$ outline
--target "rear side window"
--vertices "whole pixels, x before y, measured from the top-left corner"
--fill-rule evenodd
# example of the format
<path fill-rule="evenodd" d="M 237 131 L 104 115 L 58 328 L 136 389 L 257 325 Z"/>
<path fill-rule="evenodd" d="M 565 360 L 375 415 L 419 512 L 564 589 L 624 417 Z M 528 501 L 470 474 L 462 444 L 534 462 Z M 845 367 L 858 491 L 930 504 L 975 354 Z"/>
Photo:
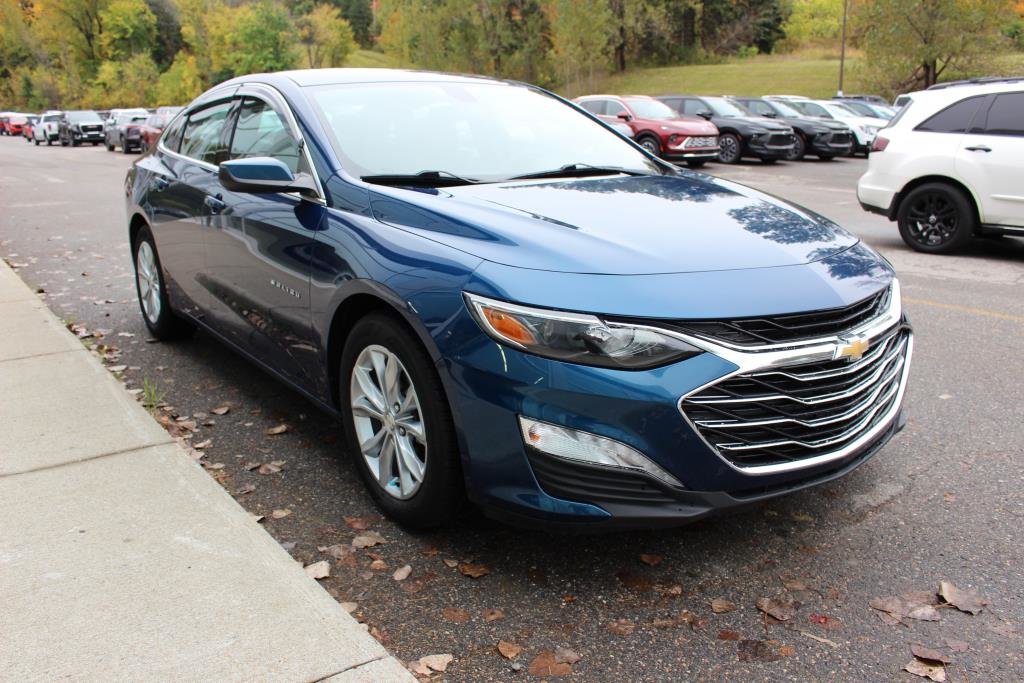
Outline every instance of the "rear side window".
<path fill-rule="evenodd" d="M 980 104 L 986 96 L 975 96 L 961 101 L 949 106 L 935 114 L 917 126 L 915 130 L 930 132 L 951 133 L 964 133 L 970 128 L 971 122 L 978 110 Z"/>
<path fill-rule="evenodd" d="M 189 116 L 184 128 L 180 149 L 181 154 L 207 163 L 215 165 L 224 160 L 226 151 L 221 141 L 225 120 L 231 106 L 231 101 L 224 101 L 193 112 Z"/>
<path fill-rule="evenodd" d="M 987 119 L 985 123 L 984 132 L 991 135 L 1024 136 L 1024 93 L 1007 93 L 997 95 L 988 112 Z"/>
<path fill-rule="evenodd" d="M 297 140 L 293 137 L 281 116 L 268 104 L 261 100 L 246 96 L 239 111 L 231 145 L 231 158 L 261 157 L 271 157 L 285 163 L 294 174 L 299 170 L 300 152 Z"/>
<path fill-rule="evenodd" d="M 588 101 L 580 102 L 579 106 L 589 112 L 596 115 L 600 115 L 604 113 L 604 102 L 601 100 L 590 100 Z"/>

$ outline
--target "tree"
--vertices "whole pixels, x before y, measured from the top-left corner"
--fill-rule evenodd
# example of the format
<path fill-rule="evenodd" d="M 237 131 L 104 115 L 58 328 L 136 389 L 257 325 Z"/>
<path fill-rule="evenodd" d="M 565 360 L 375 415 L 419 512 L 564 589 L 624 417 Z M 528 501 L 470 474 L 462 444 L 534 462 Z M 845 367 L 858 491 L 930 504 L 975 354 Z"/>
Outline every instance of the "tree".
<path fill-rule="evenodd" d="M 219 5 L 204 17 L 204 26 L 209 38 L 209 47 L 206 53 L 210 55 L 210 81 L 215 82 L 234 76 L 252 73 L 293 69 L 299 64 L 294 22 L 284 8 L 267 0 L 262 0 L 251 4 L 235 6 Z"/>
<path fill-rule="evenodd" d="M 296 27 L 298 31 L 298 41 L 303 47 L 306 59 L 306 66 L 310 68 L 319 68 L 331 66 L 341 66 L 346 58 L 357 47 L 350 23 L 343 18 L 338 8 L 324 4 L 316 4 L 311 11 L 296 20 Z"/>
<path fill-rule="evenodd" d="M 158 75 L 157 68 L 148 54 L 137 54 L 124 61 L 106 61 L 101 64 L 85 100 L 86 105 L 99 108 L 123 107 L 147 105 L 152 103 Z"/>
<path fill-rule="evenodd" d="M 117 61 L 125 60 L 136 54 L 149 53 L 155 45 L 157 21 L 156 17 L 144 0 L 111 0 L 110 4 L 100 11 L 100 21 L 103 28 L 100 37 L 100 43 L 103 49 L 103 54 L 108 60 Z"/>
<path fill-rule="evenodd" d="M 338 4 L 343 17 L 349 22 L 356 40 L 361 47 L 368 48 L 372 46 L 373 40 L 373 22 L 374 18 L 370 0 L 341 0 Z"/>
<path fill-rule="evenodd" d="M 593 91 L 596 86 L 596 78 L 611 65 L 611 38 L 614 21 L 609 5 L 604 3 L 591 4 L 585 0 L 555 0 L 549 4 L 547 12 L 551 30 L 551 59 L 562 83 L 568 85 L 570 90 L 582 92 Z"/>
<path fill-rule="evenodd" d="M 204 90 L 204 83 L 199 72 L 196 56 L 181 50 L 175 57 L 170 67 L 158 77 L 154 102 L 158 105 L 183 105 L 198 96 Z"/>
<path fill-rule="evenodd" d="M 787 45 L 794 48 L 809 45 L 833 45 L 839 42 L 843 11 L 843 0 L 793 0 L 791 12 L 783 27 Z"/>
<path fill-rule="evenodd" d="M 1005 39 L 999 31 L 1014 17 L 1014 4 L 1013 0 L 865 0 L 855 5 L 854 18 L 855 31 L 866 57 L 865 69 L 869 78 L 892 91 L 902 92 L 924 88 L 936 83 L 940 77 L 955 74 L 960 77 L 984 73 L 989 58 Z"/>

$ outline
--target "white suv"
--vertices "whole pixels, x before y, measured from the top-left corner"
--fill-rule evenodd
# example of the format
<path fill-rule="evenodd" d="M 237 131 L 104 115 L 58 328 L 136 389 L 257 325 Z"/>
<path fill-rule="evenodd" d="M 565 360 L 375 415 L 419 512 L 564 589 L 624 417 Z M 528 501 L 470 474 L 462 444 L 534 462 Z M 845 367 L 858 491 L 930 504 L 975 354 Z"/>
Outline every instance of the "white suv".
<path fill-rule="evenodd" d="M 858 182 L 858 198 L 863 208 L 897 221 L 902 239 L 915 250 L 932 253 L 946 253 L 962 247 L 975 235 L 1024 234 L 1024 78 L 998 82 L 949 84 L 910 94 L 909 101 L 875 139 L 867 171 Z"/>

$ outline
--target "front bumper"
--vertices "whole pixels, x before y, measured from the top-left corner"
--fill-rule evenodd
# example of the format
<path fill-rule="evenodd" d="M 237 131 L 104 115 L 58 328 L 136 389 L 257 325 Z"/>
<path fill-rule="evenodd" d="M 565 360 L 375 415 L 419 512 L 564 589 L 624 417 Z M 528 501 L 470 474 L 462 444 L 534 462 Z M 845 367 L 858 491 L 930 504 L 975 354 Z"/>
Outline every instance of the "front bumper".
<path fill-rule="evenodd" d="M 102 131 L 80 131 L 72 130 L 71 133 L 73 140 L 84 142 L 100 142 L 104 140 L 104 135 Z"/>
<path fill-rule="evenodd" d="M 795 145 L 795 138 L 793 134 L 768 133 L 753 135 L 745 138 L 746 155 L 754 156 L 761 159 L 784 159 L 791 153 Z"/>
<path fill-rule="evenodd" d="M 842 156 L 850 154 L 854 145 L 854 139 L 852 134 L 845 135 L 838 139 L 833 132 L 815 134 L 810 141 L 810 151 L 827 155 Z"/>

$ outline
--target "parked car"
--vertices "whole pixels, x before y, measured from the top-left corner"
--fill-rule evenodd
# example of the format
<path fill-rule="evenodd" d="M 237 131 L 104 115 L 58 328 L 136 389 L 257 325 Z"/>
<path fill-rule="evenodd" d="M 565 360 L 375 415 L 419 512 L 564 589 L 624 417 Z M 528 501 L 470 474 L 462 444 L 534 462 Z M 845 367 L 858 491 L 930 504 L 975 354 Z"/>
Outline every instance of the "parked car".
<path fill-rule="evenodd" d="M 140 128 L 141 144 L 143 150 L 149 149 L 156 143 L 163 131 L 176 114 L 181 111 L 182 107 L 159 107 L 156 111 L 147 118 Z"/>
<path fill-rule="evenodd" d="M 871 118 L 876 118 L 884 121 L 888 121 L 895 116 L 896 111 L 886 104 L 879 104 L 872 102 L 839 98 L 834 97 L 833 100 L 839 102 L 859 115 Z"/>
<path fill-rule="evenodd" d="M 22 129 L 28 120 L 28 115 L 16 113 L 12 113 L 7 119 L 5 125 L 6 134 L 10 136 L 18 136 L 22 135 Z"/>
<path fill-rule="evenodd" d="M 852 151 L 852 155 L 861 154 L 867 156 L 870 151 L 872 142 L 877 131 L 886 125 L 886 122 L 873 118 L 861 116 L 841 103 L 825 100 L 812 100 L 805 98 L 787 98 L 782 100 L 806 115 L 837 120 L 849 126 L 854 133 L 855 143 Z M 776 96 L 769 96 L 765 99 L 777 100 L 781 99 Z"/>
<path fill-rule="evenodd" d="M 625 123 L 632 131 L 632 136 L 638 144 L 652 154 L 668 160 L 685 162 L 690 168 L 698 168 L 718 156 L 718 130 L 711 124 L 699 118 L 681 116 L 668 107 L 653 98 L 645 96 L 631 96 L 593 95 L 578 98 L 574 101 L 587 111 L 610 123 Z"/>
<path fill-rule="evenodd" d="M 33 140 L 37 146 L 45 141 L 48 146 L 59 140 L 59 123 L 63 114 L 59 111 L 51 110 L 42 114 L 38 123 L 33 126 L 32 133 Z"/>
<path fill-rule="evenodd" d="M 1024 235 L 1024 105 L 1024 80 L 1008 80 L 1000 82 L 969 83 L 948 88 L 913 92 L 911 101 L 876 138 L 867 171 L 858 182 L 858 198 L 863 208 L 896 221 L 902 239 L 915 250 L 931 253 L 948 253 L 964 247 L 974 236 L 999 235 Z"/>
<path fill-rule="evenodd" d="M 756 97 L 733 97 L 733 101 L 737 102 L 753 115 L 778 120 L 792 127 L 796 135 L 795 143 L 792 151 L 785 159 L 790 160 L 800 160 L 809 152 L 824 160 L 830 160 L 837 156 L 845 156 L 850 153 L 853 145 L 853 134 L 849 127 L 838 121 L 805 115 L 782 101 L 774 101 Z"/>
<path fill-rule="evenodd" d="M 844 101 L 859 101 L 882 106 L 888 106 L 889 102 L 883 97 L 876 95 L 870 95 L 857 94 L 853 95 L 838 95 L 833 97 L 833 99 Z"/>
<path fill-rule="evenodd" d="M 22 127 L 22 135 L 27 143 L 31 143 L 32 139 L 32 132 L 33 128 L 38 122 L 40 117 L 36 115 L 27 115 L 25 124 Z"/>
<path fill-rule="evenodd" d="M 64 112 L 58 124 L 58 138 L 62 146 L 78 146 L 84 142 L 88 142 L 95 146 L 103 141 L 103 122 L 95 112 L 90 110 L 74 110 Z"/>
<path fill-rule="evenodd" d="M 523 83 L 404 70 L 320 69 L 245 76 L 219 84 L 196 99 L 172 122 L 153 151 L 134 162 L 124 183 L 128 231 L 142 316 L 151 334 L 165 340 L 201 326 L 340 420 L 347 454 L 381 508 L 404 526 L 431 527 L 453 518 L 465 496 L 493 517 L 550 527 L 593 528 L 676 524 L 832 480 L 866 462 L 902 427 L 901 405 L 910 365 L 913 334 L 902 313 L 899 283 L 887 262 L 855 237 L 821 216 L 735 183 L 677 169 L 614 133 L 561 98 Z"/>
<path fill-rule="evenodd" d="M 768 118 L 753 116 L 724 97 L 702 97 L 679 95 L 657 97 L 680 115 L 697 116 L 711 121 L 719 129 L 719 149 L 718 160 L 730 164 L 737 163 L 745 156 L 752 156 L 759 159 L 764 163 L 773 163 L 792 154 L 796 143 L 793 129 L 785 124 Z"/>
<path fill-rule="evenodd" d="M 121 113 L 116 115 L 113 121 L 107 124 L 104 131 L 105 146 L 108 151 L 114 151 L 115 147 L 120 147 L 123 153 L 127 154 L 136 149 L 140 151 L 148 149 L 142 138 L 142 129 L 149 116 L 148 114 L 138 113 Z"/>
<path fill-rule="evenodd" d="M 0 136 L 7 135 L 6 128 L 7 123 L 9 119 L 13 112 L 0 112 Z"/>

